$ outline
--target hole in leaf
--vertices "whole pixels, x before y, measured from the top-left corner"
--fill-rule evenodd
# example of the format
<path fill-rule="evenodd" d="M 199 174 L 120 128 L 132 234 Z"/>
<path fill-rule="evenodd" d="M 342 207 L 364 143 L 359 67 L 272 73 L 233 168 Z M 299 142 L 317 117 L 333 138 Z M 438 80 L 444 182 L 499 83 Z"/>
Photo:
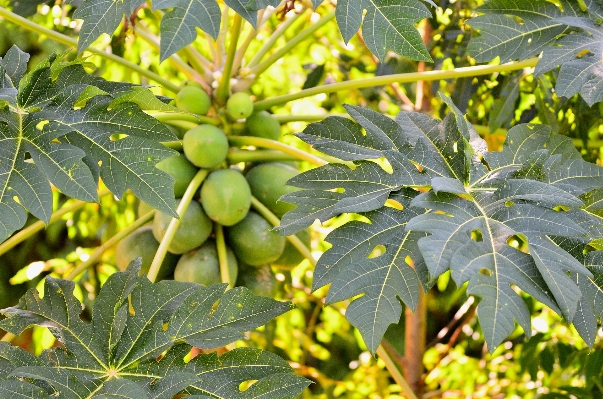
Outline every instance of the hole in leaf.
<path fill-rule="evenodd" d="M 508 245 L 524 253 L 529 254 L 529 250 L 527 237 L 526 237 L 522 234 L 518 234 L 510 237 L 507 240 Z"/>
<path fill-rule="evenodd" d="M 576 58 L 581 59 L 585 57 L 586 56 L 591 54 L 591 51 L 587 49 L 585 49 L 576 54 Z"/>
<path fill-rule="evenodd" d="M 458 142 L 454 142 L 453 146 L 453 150 L 456 154 L 458 151 Z"/>
<path fill-rule="evenodd" d="M 523 25 L 524 23 L 523 19 L 521 17 L 514 15 L 509 16 L 517 23 Z"/>
<path fill-rule="evenodd" d="M 382 157 L 375 161 L 383 170 L 389 174 L 392 174 L 393 172 L 393 168 L 389 162 L 385 157 Z"/>
<path fill-rule="evenodd" d="M 479 272 L 481 274 L 489 277 L 492 276 L 492 271 L 486 268 L 481 268 Z"/>
<path fill-rule="evenodd" d="M 382 255 L 386 252 L 386 247 L 380 244 L 378 245 L 376 245 L 371 252 L 368 257 L 369 259 L 378 257 Z"/>
<path fill-rule="evenodd" d="M 407 255 L 404 260 L 407 265 L 414 269 L 415 267 L 415 265 L 413 259 L 409 256 Z"/>
<path fill-rule="evenodd" d="M 434 212 L 435 214 L 444 215 L 449 217 L 454 218 L 454 215 L 451 214 L 441 210 L 438 210 Z"/>
<path fill-rule="evenodd" d="M 483 242 L 483 238 L 482 233 L 480 229 L 476 229 L 471 231 L 471 239 L 477 242 Z"/>
<path fill-rule="evenodd" d="M 113 141 L 118 141 L 123 139 L 127 137 L 128 137 L 128 135 L 119 133 L 115 133 L 110 136 L 110 140 Z"/>
<path fill-rule="evenodd" d="M 388 199 L 385 204 L 385 206 L 386 206 L 397 209 L 398 210 L 404 210 L 404 206 L 400 203 L 397 201 L 392 199 Z"/>
<path fill-rule="evenodd" d="M 569 207 L 562 205 L 560 205 L 555 207 L 552 209 L 558 212 L 567 212 L 571 209 Z"/>
<path fill-rule="evenodd" d="M 102 160 L 99 160 L 98 162 L 98 166 L 101 167 L 102 165 Z"/>
<path fill-rule="evenodd" d="M 506 207 L 511 207 L 515 205 L 515 203 L 514 202 L 509 200 L 510 201 L 506 201 L 505 204 Z"/>
<path fill-rule="evenodd" d="M 42 131 L 45 125 L 47 125 L 49 122 L 49 120 L 45 120 L 38 122 L 36 125 L 36 129 L 40 131 Z"/>
<path fill-rule="evenodd" d="M 245 381 L 240 384 L 239 386 L 239 390 L 242 392 L 243 392 L 250 388 L 254 383 L 258 381 L 259 380 L 248 380 L 250 381 Z"/>

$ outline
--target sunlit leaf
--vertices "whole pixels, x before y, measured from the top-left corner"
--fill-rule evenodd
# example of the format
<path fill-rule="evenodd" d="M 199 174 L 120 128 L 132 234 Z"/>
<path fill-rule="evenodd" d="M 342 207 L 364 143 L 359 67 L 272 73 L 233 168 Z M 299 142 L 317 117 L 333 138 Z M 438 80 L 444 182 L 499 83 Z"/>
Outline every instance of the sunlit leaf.
<path fill-rule="evenodd" d="M 238 349 L 219 357 L 215 354 L 199 355 L 189 362 L 184 361 L 192 346 L 182 341 L 209 348 L 225 345 L 241 338 L 241 333 L 259 326 L 292 308 L 290 304 L 263 297 L 257 297 L 245 288 L 238 288 L 225 292 L 226 285 L 203 287 L 197 284 L 167 280 L 152 285 L 145 276 L 138 276 L 141 264 L 139 258 L 125 271 L 111 275 L 101 290 L 94 306 L 91 324 L 80 319 L 81 305 L 73 295 L 74 282 L 47 277 L 43 299 L 32 288 L 17 305 L 0 311 L 7 318 L 0 322 L 0 328 L 18 334 L 31 325 L 47 326 L 63 345 L 46 351 L 38 358 L 7 343 L 0 344 L 0 391 L 42 398 L 45 387 L 51 387 L 64 398 L 112 397 L 170 399 L 180 392 L 198 393 L 217 398 L 295 398 L 310 382 L 293 374 L 287 362 L 275 355 L 256 349 Z M 18 384 L 3 377 L 24 377 L 33 384 Z M 258 380 L 247 392 L 239 390 L 240 383 Z"/>

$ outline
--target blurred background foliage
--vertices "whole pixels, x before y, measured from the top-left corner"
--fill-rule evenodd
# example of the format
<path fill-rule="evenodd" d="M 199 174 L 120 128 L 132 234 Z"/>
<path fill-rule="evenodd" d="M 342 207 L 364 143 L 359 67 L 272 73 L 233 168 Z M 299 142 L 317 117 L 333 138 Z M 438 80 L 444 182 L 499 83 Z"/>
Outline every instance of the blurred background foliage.
<path fill-rule="evenodd" d="M 533 318 L 533 337 L 526 341 L 519 330 L 492 354 L 488 353 L 475 316 L 476 303 L 445 274 L 427 295 L 427 348 L 424 358 L 424 398 L 603 398 L 603 339 L 592 348 L 585 347 L 573 328 L 561 323 L 558 316 L 526 296 Z M 546 123 L 559 133 L 571 137 L 586 159 L 601 164 L 602 102 L 591 108 L 578 96 L 561 99 L 554 94 L 555 73 L 536 78 L 528 71 L 428 83 L 420 91 L 416 82 L 325 94 L 294 101 L 273 110 L 283 121 L 283 142 L 310 150 L 292 135 L 323 115 L 345 113 L 342 103 L 361 105 L 394 117 L 400 110 L 425 112 L 441 117 L 445 108 L 436 93 L 449 95 L 496 151 L 502 145 L 507 129 L 521 122 Z M 248 340 L 238 342 L 236 346 L 258 346 L 275 352 L 292 363 L 299 373 L 315 381 L 303 398 L 396 399 L 403 397 L 382 363 L 370 355 L 356 330 L 344 318 L 347 301 L 324 308 L 325 289 L 311 292 L 312 266 L 306 260 L 291 271 L 276 270 L 279 298 L 293 301 L 299 307 L 249 335 Z M 416 72 L 422 68 L 446 70 L 475 65 L 465 50 L 472 31 L 464 24 L 481 1 L 463 0 L 435 0 L 439 7 L 422 26 L 428 37 L 428 45 L 435 63 L 426 66 L 390 53 L 384 63 L 379 63 L 363 44 L 361 35 L 344 44 L 334 21 L 319 29 L 311 39 L 302 42 L 262 74 L 249 89 L 257 101 L 315 86 L 385 74 Z M 39 286 L 45 275 L 64 277 L 78 264 L 86 260 L 95 249 L 136 219 L 137 199 L 128 192 L 120 202 L 110 195 L 102 196 L 100 204 L 88 204 L 70 213 L 0 257 L 0 309 L 13 305 L 28 288 Z M 140 9 L 135 25 L 125 24 L 111 37 L 103 36 L 94 45 L 117 54 L 179 84 L 188 78 L 169 61 L 160 64 L 155 43 L 137 34 L 138 28 L 158 32 L 158 20 L 149 9 Z M 0 20 L 0 55 L 15 44 L 32 55 L 33 63 L 67 47 L 46 38 Z M 106 250 L 98 262 L 79 277 L 77 293 L 86 306 L 82 317 L 87 318 L 99 287 L 116 268 L 114 247 Z M 72 7 L 53 0 L 41 3 L 32 19 L 38 24 L 75 37 L 80 25 L 71 19 Z M 150 84 L 129 70 L 91 54 L 86 54 L 97 67 L 96 73 L 109 80 Z M 43 328 L 35 328 L 13 341 L 37 354 L 55 344 L 53 336 Z M 404 366 L 404 317 L 400 324 L 389 328 L 384 345 L 391 357 Z M 316 258 L 329 247 L 322 240 L 333 228 L 349 221 L 350 216 L 342 216 L 322 225 L 314 225 L 311 248 Z M 249 47 L 251 55 L 256 52 L 282 22 L 273 16 Z M 283 45 L 318 15 L 305 12 L 277 42 L 275 48 Z M 201 54 L 210 55 L 203 33 L 193 44 Z M 55 208 L 68 207 L 71 201 L 56 192 Z M 330 6 L 324 5 L 316 11 L 324 15 Z M 252 30 L 247 23 L 242 38 Z M 165 94 L 159 86 L 154 88 L 157 94 Z M 10 6 L 6 0 L 0 5 Z"/>

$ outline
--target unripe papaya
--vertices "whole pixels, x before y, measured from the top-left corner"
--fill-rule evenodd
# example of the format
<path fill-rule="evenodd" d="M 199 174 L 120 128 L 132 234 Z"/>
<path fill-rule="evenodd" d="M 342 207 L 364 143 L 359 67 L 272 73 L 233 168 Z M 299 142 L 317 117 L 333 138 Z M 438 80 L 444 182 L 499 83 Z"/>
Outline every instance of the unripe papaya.
<path fill-rule="evenodd" d="M 195 201 L 191 201 L 185 213 L 180 219 L 180 224 L 168 248 L 169 251 L 175 254 L 182 254 L 200 246 L 204 243 L 211 234 L 213 226 L 211 221 L 205 213 L 199 203 Z M 153 233 L 156 240 L 161 241 L 165 234 L 172 219 L 170 215 L 158 211 L 155 215 L 153 223 Z M 176 200 L 177 207 L 181 200 Z"/>
<path fill-rule="evenodd" d="M 286 238 L 272 231 L 273 226 L 260 215 L 251 210 L 242 221 L 228 228 L 226 233 L 229 244 L 238 258 L 248 264 L 253 266 L 257 266 L 277 260 L 281 255 L 284 249 Z"/>
<path fill-rule="evenodd" d="M 136 230 L 119 242 L 115 253 L 117 267 L 121 270 L 125 270 L 131 261 L 140 256 L 142 260 L 141 274 L 145 274 L 149 271 L 151 264 L 159 246 L 159 242 L 155 238 L 152 230 L 152 226 L 143 226 Z M 175 254 L 167 253 L 158 273 L 157 280 L 164 279 L 173 272 L 179 257 Z"/>
<path fill-rule="evenodd" d="M 221 275 L 216 244 L 213 240 L 208 240 L 200 247 L 182 255 L 176 266 L 174 273 L 174 279 L 178 281 L 199 283 L 205 286 L 221 283 Z M 238 273 L 238 267 L 236 258 L 231 249 L 226 247 L 227 254 L 229 278 L 234 286 Z"/>
<path fill-rule="evenodd" d="M 201 202 L 205 211 L 209 218 L 225 226 L 231 226 L 241 221 L 247 214 L 250 208 L 251 198 L 251 193 L 245 177 L 239 171 L 232 169 L 220 169 L 211 172 L 204 182 L 201 188 Z"/>

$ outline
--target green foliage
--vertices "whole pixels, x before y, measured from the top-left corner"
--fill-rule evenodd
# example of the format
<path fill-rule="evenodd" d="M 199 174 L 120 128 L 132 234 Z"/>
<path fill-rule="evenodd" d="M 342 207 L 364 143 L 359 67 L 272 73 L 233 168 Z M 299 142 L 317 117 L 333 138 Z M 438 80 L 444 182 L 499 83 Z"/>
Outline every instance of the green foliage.
<path fill-rule="evenodd" d="M 430 11 L 418 0 L 409 0 L 402 2 L 391 0 L 344 0 L 337 3 L 337 21 L 344 39 L 347 42 L 354 36 L 362 24 L 362 31 L 368 47 L 380 60 L 384 60 L 388 50 L 392 50 L 399 54 L 415 60 L 433 61 L 424 44 L 420 34 L 415 28 L 414 23 L 420 20 L 431 16 Z M 429 0 L 430 4 L 436 7 L 435 3 Z M 363 17 L 363 10 L 368 11 Z"/>
<path fill-rule="evenodd" d="M 244 288 L 237 288 L 224 292 L 225 284 L 204 288 L 197 284 L 168 281 L 151 284 L 145 276 L 139 277 L 140 263 L 138 259 L 126 271 L 113 274 L 107 281 L 96 300 L 90 324 L 80 319 L 81 305 L 73 295 L 74 282 L 47 278 L 43 298 L 34 290 L 29 291 L 16 306 L 1 311 L 8 318 L 0 322 L 0 327 L 16 334 L 31 325 L 46 325 L 65 347 L 47 350 L 41 357 L 34 357 L 21 349 L 2 343 L 0 362 L 0 392 L 47 399 L 57 392 L 63 397 L 73 398 L 102 397 L 119 392 L 124 398 L 171 398 L 179 392 L 218 398 L 255 398 L 258 392 L 269 392 L 262 397 L 278 399 L 293 398 L 309 384 L 305 379 L 291 375 L 289 365 L 277 356 L 255 349 L 236 349 L 220 357 L 213 354 L 199 355 L 187 363 L 184 359 L 192 345 L 201 348 L 214 348 L 240 339 L 242 331 L 253 329 L 292 308 L 290 304 L 256 296 Z M 259 380 L 249 390 L 240 392 L 238 385 L 247 380 Z M 191 324 L 188 320 L 192 317 L 199 322 Z M 218 300 L 217 310 L 212 308 Z M 25 378 L 28 382 L 14 378 Z"/>
<path fill-rule="evenodd" d="M 391 0 L 365 0 L 361 2 L 349 0 L 339 1 L 337 8 L 337 18 L 341 32 L 346 42 L 354 36 L 362 23 L 364 38 L 372 52 L 383 60 L 388 50 L 392 50 L 408 58 L 427 61 L 432 59 L 413 23 L 431 16 L 430 12 L 420 0 L 407 0 L 404 4 Z M 221 20 L 221 11 L 216 1 L 188 0 L 159 0 L 153 2 L 153 10 L 162 10 L 169 9 L 163 17 L 161 24 L 161 47 L 160 52 L 162 61 L 196 39 L 196 26 L 216 39 L 219 33 Z M 121 22 L 124 16 L 130 16 L 145 1 L 139 0 L 126 0 L 116 2 L 112 0 L 84 0 L 73 17 L 85 20 L 77 47 L 81 51 L 88 47 L 103 33 L 112 34 Z M 275 7 L 281 2 L 276 0 L 225 0 L 226 4 L 256 28 L 257 21 L 257 11 L 270 5 Z M 315 9 L 322 1 L 312 0 Z M 430 0 L 425 0 L 433 6 L 437 6 Z M 363 10 L 367 11 L 363 22 Z"/>
<path fill-rule="evenodd" d="M 603 29 L 600 22 L 603 17 L 603 8 L 598 0 L 575 1 L 561 0 L 558 5 L 551 1 L 541 0 L 522 2 L 511 0 L 490 0 L 476 10 L 485 14 L 471 19 L 468 23 L 481 32 L 481 36 L 473 39 L 469 47 L 469 52 L 480 62 L 488 61 L 498 56 L 505 62 L 516 59 L 524 59 L 542 54 L 535 71 L 536 77 L 561 65 L 556 86 L 557 94 L 562 97 L 570 97 L 579 92 L 590 106 L 603 100 L 603 89 L 600 83 L 600 76 L 603 69 L 602 59 L 603 53 Z"/>
<path fill-rule="evenodd" d="M 124 83 L 112 83 L 85 73 L 83 60 L 65 63 L 55 54 L 26 73 L 29 55 L 13 47 L 0 62 L 0 75 L 4 77 L 0 83 L 0 142 L 0 241 L 4 241 L 9 235 L 24 225 L 26 218 L 24 207 L 35 216 L 47 223 L 52 211 L 51 183 L 67 195 L 87 201 L 98 201 L 97 190 L 99 176 L 118 198 L 128 189 L 153 206 L 171 215 L 175 215 L 171 177 L 155 168 L 155 164 L 174 153 L 158 142 L 174 138 L 170 131 L 140 109 L 156 106 L 149 101 L 149 97 L 158 102 L 147 89 Z M 128 137 L 113 139 L 116 134 L 124 134 Z"/>
<path fill-rule="evenodd" d="M 346 315 L 361 332 L 370 350 L 375 351 L 388 324 L 398 321 L 401 312 L 396 296 L 412 309 L 419 289 L 449 270 L 458 286 L 468 282 L 468 292 L 481 298 L 478 313 L 488 346 L 491 351 L 514 330 L 516 320 L 529 337 L 531 331 L 529 310 L 511 286 L 516 286 L 547 305 L 574 324 L 585 340 L 591 344 L 596 336 L 593 323 L 603 310 L 591 300 L 602 290 L 595 261 L 601 254 L 597 251 L 583 255 L 592 241 L 601 239 L 599 208 L 603 169 L 582 159 L 570 140 L 551 133 L 547 126 L 520 125 L 509 131 L 504 149 L 500 152 L 488 152 L 483 142 L 452 103 L 446 99 L 453 111 L 440 122 L 418 113 L 401 112 L 394 122 L 377 113 L 354 107 L 347 108 L 358 124 L 333 117 L 309 126 L 299 137 L 327 154 L 355 162 L 355 167 L 327 165 L 292 178 L 289 183 L 306 189 L 286 195 L 281 199 L 299 206 L 284 216 L 279 231 L 287 233 L 308 225 L 317 217 L 324 221 L 336 213 L 357 211 L 372 223 L 354 222 L 337 229 L 326 239 L 334 245 L 318 262 L 314 283 L 315 289 L 332 282 L 327 301 L 334 302 L 365 293 L 350 304 Z M 384 157 L 394 170 L 391 174 L 372 160 Z M 369 256 L 378 245 L 385 247 L 385 254 L 369 260 Z M 387 198 L 401 205 L 402 211 L 384 206 Z M 511 245 L 515 236 L 527 243 L 525 248 Z M 345 124 L 347 136 L 340 135 L 343 129 L 330 129 L 334 124 Z M 420 193 L 411 187 L 429 187 L 430 191 Z M 344 193 L 329 190 L 344 188 Z"/>

